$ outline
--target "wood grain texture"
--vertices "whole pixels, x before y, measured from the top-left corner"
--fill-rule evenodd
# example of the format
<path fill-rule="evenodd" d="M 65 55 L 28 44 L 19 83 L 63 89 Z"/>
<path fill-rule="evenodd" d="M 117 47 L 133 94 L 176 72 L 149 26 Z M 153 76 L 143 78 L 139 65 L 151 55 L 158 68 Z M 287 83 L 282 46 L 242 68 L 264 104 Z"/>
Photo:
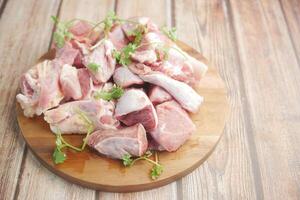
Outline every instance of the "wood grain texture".
<path fill-rule="evenodd" d="M 122 192 L 128 192 L 146 190 L 162 186 L 172 182 L 188 174 L 204 162 L 212 152 L 217 144 L 222 134 L 229 111 L 229 105 L 225 86 L 217 71 L 214 67 L 210 66 L 205 76 L 201 79 L 201 83 L 194 89 L 205 99 L 198 112 L 190 116 L 195 125 L 196 129 L 195 133 L 175 152 L 163 152 L 159 153 L 159 159 L 164 168 L 164 172 L 157 180 L 152 180 L 148 174 L 152 167 L 146 162 L 139 162 L 129 168 L 124 168 L 119 160 L 115 160 L 97 155 L 91 148 L 86 148 L 83 152 L 77 153 L 70 150 L 66 150 L 67 160 L 62 164 L 56 165 L 53 163 L 52 156 L 55 145 L 55 137 L 48 125 L 44 120 L 42 116 L 33 118 L 28 118 L 24 116 L 19 104 L 17 104 L 17 113 L 18 122 L 25 140 L 29 148 L 40 161 L 46 167 L 56 174 L 71 182 L 88 187 L 105 191 Z M 181 42 L 177 41 L 178 46 L 184 51 L 195 58 L 208 65 L 207 60 L 195 50 Z M 74 146 L 79 146 L 82 142 L 84 136 L 76 134 L 74 135 L 64 135 L 64 139 L 71 142 Z M 42 57 L 45 59 L 53 59 L 54 55 L 53 50 Z M 28 169 L 32 171 L 34 169 L 32 166 L 28 167 L 24 166 L 24 172 Z M 41 63 L 44 59 L 39 59 Z M 44 176 L 40 178 L 44 181 Z M 26 179 L 27 182 L 31 179 Z"/>
<path fill-rule="evenodd" d="M 226 127 L 224 135 L 215 151 L 208 160 L 193 173 L 183 178 L 181 182 L 182 188 L 181 195 L 183 199 L 256 199 L 258 190 L 255 186 L 259 183 L 255 176 L 255 166 L 252 164 L 256 162 L 255 156 L 252 156 L 253 147 L 248 141 L 248 135 L 252 129 L 247 129 L 247 118 L 243 103 L 244 99 L 243 86 L 239 71 L 239 60 L 236 47 L 235 40 L 232 34 L 232 28 L 228 9 L 225 1 L 220 1 L 216 0 L 210 1 L 185 1 L 175 1 L 175 22 L 178 32 L 178 37 L 183 39 L 184 41 L 200 50 L 219 70 L 229 90 L 229 94 L 231 105 L 231 114 Z"/>
<path fill-rule="evenodd" d="M 45 168 L 37 161 L 33 157 L 31 153 L 29 153 L 26 158 L 22 175 L 20 180 L 19 186 L 20 190 L 17 195 L 18 199 L 78 199 L 95 199 L 96 191 L 81 187 L 75 184 L 70 183 L 57 176 L 50 172 Z M 58 17 L 64 20 L 69 20 L 75 18 L 80 18 L 88 20 L 97 21 L 103 19 L 106 14 L 109 10 L 113 10 L 114 5 L 113 1 L 95 1 L 88 0 L 84 1 L 68 0 L 64 0 L 61 5 Z M 42 27 L 46 26 L 51 27 L 51 25 L 44 24 Z M 48 34 L 51 34 L 51 30 L 48 30 Z M 47 187 L 40 187 L 41 184 Z M 49 38 L 48 43 L 50 44 Z M 47 48 L 48 44 L 45 45 Z"/>
<path fill-rule="evenodd" d="M 299 163 L 300 157 L 300 148 L 299 144 L 300 140 L 299 130 L 300 126 L 299 116 L 300 110 L 299 100 L 300 96 L 300 71 L 295 54 L 278 1 L 262 0 L 260 1 L 230 1 L 241 64 L 241 68 L 248 108 L 251 120 L 252 132 L 257 154 L 263 190 L 261 195 L 268 199 L 297 199 L 300 195 L 299 183 L 300 177 L 300 167 Z"/>
<path fill-rule="evenodd" d="M 49 39 L 51 35 L 52 25 L 50 21 L 49 16 L 57 12 L 59 1 L 37 1 L 33 0 L 23 1 L 12 0 L 7 2 L 2 14 L 0 24 L 0 64 L 1 68 L 0 73 L 0 89 L 1 93 L 0 104 L 0 165 L 0 189 L 1 199 L 13 199 L 20 171 L 24 148 L 24 144 L 23 140 L 18 138 L 20 133 L 17 124 L 14 106 L 15 102 L 15 96 L 18 89 L 19 78 L 22 72 L 28 69 L 35 61 L 37 56 L 47 50 Z"/>
<path fill-rule="evenodd" d="M 298 0 L 279 0 L 279 2 L 283 11 L 284 17 L 286 21 L 288 27 L 287 31 L 288 30 L 292 40 L 292 44 L 295 50 L 298 61 L 298 66 L 300 62 L 300 45 L 299 41 L 300 35 L 300 1 Z"/>

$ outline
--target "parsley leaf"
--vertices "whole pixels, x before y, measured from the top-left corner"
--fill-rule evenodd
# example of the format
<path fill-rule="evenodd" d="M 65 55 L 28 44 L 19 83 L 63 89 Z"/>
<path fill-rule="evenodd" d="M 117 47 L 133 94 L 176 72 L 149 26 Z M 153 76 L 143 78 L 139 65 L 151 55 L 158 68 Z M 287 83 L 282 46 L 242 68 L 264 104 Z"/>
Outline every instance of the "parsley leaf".
<path fill-rule="evenodd" d="M 98 72 L 98 71 L 101 66 L 99 64 L 95 63 L 91 62 L 93 63 L 89 63 L 88 66 L 88 67 L 92 72 L 96 73 L 94 72 Z"/>
<path fill-rule="evenodd" d="M 106 92 L 107 91 L 99 91 L 94 94 L 94 98 L 97 99 L 103 99 L 107 101 L 109 101 L 113 99 L 119 99 L 124 93 L 124 89 L 123 91 L 122 87 L 118 86 L 115 85 L 111 90 Z"/>
<path fill-rule="evenodd" d="M 154 180 L 158 178 L 161 174 L 163 171 L 163 166 L 159 164 L 156 164 L 156 166 L 155 164 L 151 170 L 151 178 Z"/>
<path fill-rule="evenodd" d="M 56 147 L 53 153 L 52 157 L 55 164 L 63 163 L 66 159 L 66 155 L 57 147 Z"/>
<path fill-rule="evenodd" d="M 114 11 L 112 11 L 108 13 L 103 22 L 104 24 L 104 32 L 106 36 L 110 31 L 116 21 L 118 21 L 118 17 L 116 16 Z"/>
<path fill-rule="evenodd" d="M 73 36 L 71 32 L 69 32 L 69 28 L 71 27 L 73 21 L 65 22 L 61 22 L 57 17 L 53 16 L 51 16 L 51 18 L 56 26 L 56 29 L 53 35 L 53 38 L 55 43 L 58 48 L 62 48 L 64 45 L 66 40 L 70 40 Z"/>
<path fill-rule="evenodd" d="M 147 27 L 145 25 L 139 24 L 138 24 L 135 29 L 131 32 L 129 34 L 130 36 L 134 36 L 135 37 L 133 43 L 133 44 L 138 45 L 141 43 L 142 38 L 144 34 L 148 32 Z"/>
<path fill-rule="evenodd" d="M 163 27 L 162 30 L 163 33 L 173 41 L 175 42 L 177 39 L 177 31 L 175 27 L 173 27 L 170 29 L 166 28 L 168 27 Z"/>
<path fill-rule="evenodd" d="M 126 155 L 123 155 L 122 159 L 124 167 L 125 166 L 130 166 L 132 164 L 133 160 L 131 155 L 129 154 L 124 154 Z"/>
<path fill-rule="evenodd" d="M 136 51 L 137 47 L 137 45 L 132 43 L 129 43 L 128 45 L 123 48 L 120 52 L 116 50 L 114 51 L 113 55 L 117 62 L 122 65 L 125 66 L 129 65 L 131 63 L 131 59 L 130 58 L 132 54 Z"/>

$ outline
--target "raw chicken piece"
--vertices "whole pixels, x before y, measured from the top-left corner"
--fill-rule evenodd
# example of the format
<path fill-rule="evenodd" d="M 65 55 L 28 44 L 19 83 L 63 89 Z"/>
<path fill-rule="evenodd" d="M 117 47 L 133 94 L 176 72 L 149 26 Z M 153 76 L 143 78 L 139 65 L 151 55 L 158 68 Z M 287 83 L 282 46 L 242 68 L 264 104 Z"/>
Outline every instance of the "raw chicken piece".
<path fill-rule="evenodd" d="M 144 82 L 141 78 L 133 73 L 126 67 L 120 67 L 116 69 L 113 76 L 113 79 L 116 84 L 124 88 L 133 85 L 142 85 Z"/>
<path fill-rule="evenodd" d="M 108 130 L 100 130 L 93 133 L 89 136 L 88 141 L 88 145 L 92 147 L 100 153 L 109 157 L 117 159 L 122 159 L 123 155 L 129 154 L 133 156 L 142 156 L 145 152 L 147 148 L 148 144 L 147 138 L 146 136 L 146 132 L 144 128 L 141 124 L 136 124 L 136 125 L 129 127 L 119 129 L 115 130 L 110 129 Z"/>
<path fill-rule="evenodd" d="M 137 51 L 132 54 L 131 57 L 133 60 L 139 63 L 149 63 L 147 64 L 155 62 L 157 59 L 157 58 L 156 54 L 154 50 L 140 50 L 142 51 Z"/>
<path fill-rule="evenodd" d="M 64 66 L 63 64 L 62 70 L 60 76 L 60 83 L 65 99 L 69 99 L 71 98 L 75 100 L 82 98 L 82 95 L 80 82 L 78 76 L 77 70 L 76 68 L 71 66 L 72 65 L 65 64 Z"/>
<path fill-rule="evenodd" d="M 186 84 L 182 82 L 173 79 L 161 73 L 153 73 L 145 75 L 140 75 L 141 78 L 146 82 L 148 82 L 161 87 L 167 91 L 170 94 L 180 103 L 182 107 L 191 112 L 196 113 L 198 110 L 203 100 L 203 96 L 202 98 L 193 88 Z"/>
<path fill-rule="evenodd" d="M 86 68 L 80 68 L 82 69 L 78 69 L 78 77 L 80 84 L 82 96 L 82 99 L 86 99 L 90 98 L 91 90 L 93 86 L 93 83 L 88 71 Z"/>
<path fill-rule="evenodd" d="M 51 130 L 56 134 L 58 130 L 64 134 L 69 134 L 74 133 L 83 134 L 87 133 L 88 125 L 87 121 L 83 119 L 82 115 L 86 116 L 93 124 L 94 130 L 105 129 L 115 129 L 120 124 L 113 116 L 113 112 L 115 107 L 114 102 L 110 102 L 102 100 L 96 100 L 98 101 L 90 100 L 82 100 L 78 101 L 74 101 L 66 103 L 61 105 L 57 108 L 44 112 L 44 118 L 50 125 Z"/>
<path fill-rule="evenodd" d="M 75 61 L 76 57 L 78 57 L 80 55 L 80 51 L 77 49 L 73 48 L 72 44 L 70 43 L 66 43 L 63 48 L 57 48 L 56 51 L 56 59 L 60 61 L 62 65 L 63 64 L 66 64 L 73 65 Z"/>
<path fill-rule="evenodd" d="M 155 105 L 168 101 L 172 99 L 172 96 L 167 92 L 165 90 L 158 86 L 154 86 L 151 88 L 150 89 L 148 93 L 148 96 L 150 100 L 153 104 L 154 105 Z"/>
<path fill-rule="evenodd" d="M 149 131 L 154 129 L 157 125 L 157 116 L 154 108 L 151 102 L 147 96 L 142 90 L 136 89 L 130 89 L 126 91 L 125 92 L 122 97 L 118 100 L 115 111 L 115 117 L 126 125 L 129 126 L 139 123 L 140 123 L 145 127 L 146 131 Z"/>
<path fill-rule="evenodd" d="M 119 50 L 125 47 L 129 42 L 127 38 L 122 29 L 121 25 L 116 25 L 118 26 L 114 26 L 109 34 L 109 38 L 117 50 Z"/>
<path fill-rule="evenodd" d="M 23 94 L 18 94 L 16 98 L 20 104 L 24 111 L 24 115 L 28 117 L 32 117 L 36 114 L 37 115 L 41 115 L 45 111 L 49 109 L 57 106 L 63 98 L 63 95 L 60 89 L 59 84 L 59 76 L 61 69 L 60 65 L 56 60 L 52 61 L 46 60 L 42 62 L 35 65 L 35 66 L 22 76 L 21 81 L 21 89 Z"/>
<path fill-rule="evenodd" d="M 104 39 L 99 46 L 94 49 L 89 55 L 85 56 L 83 64 L 88 68 L 90 73 L 92 74 L 93 80 L 96 83 L 103 83 L 108 81 L 112 75 L 115 69 L 116 61 L 113 57 L 112 54 L 114 47 L 111 41 Z M 98 69 L 93 69 L 89 68 L 89 64 L 95 64 L 99 66 Z"/>
<path fill-rule="evenodd" d="M 186 141 L 196 129 L 192 121 L 189 117 L 185 110 L 183 110 L 179 104 L 174 101 L 169 101 L 164 103 L 163 103 L 156 106 L 156 109 L 158 117 L 158 125 L 156 129 L 150 132 L 152 137 L 154 138 L 157 143 L 161 145 L 164 149 L 170 152 L 175 151 L 183 144 L 186 142 Z"/>

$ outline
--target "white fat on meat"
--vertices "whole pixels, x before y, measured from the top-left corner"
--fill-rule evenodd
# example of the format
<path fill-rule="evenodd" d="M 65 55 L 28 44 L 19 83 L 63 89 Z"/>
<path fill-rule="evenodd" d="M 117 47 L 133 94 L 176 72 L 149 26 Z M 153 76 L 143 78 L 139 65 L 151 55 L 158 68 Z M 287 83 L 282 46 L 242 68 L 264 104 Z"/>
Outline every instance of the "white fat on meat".
<path fill-rule="evenodd" d="M 151 87 L 148 93 L 148 96 L 150 100 L 153 104 L 154 105 L 155 105 L 168 101 L 172 99 L 172 96 L 166 91 L 162 88 L 158 86 L 155 86 Z"/>
<path fill-rule="evenodd" d="M 46 60 L 37 64 L 22 76 L 21 81 L 21 92 L 23 93 L 17 95 L 16 97 L 21 106 L 24 111 L 24 115 L 28 117 L 32 117 L 35 115 L 40 115 L 47 110 L 54 107 L 58 106 L 60 102 L 63 98 L 63 95 L 60 89 L 59 84 L 59 77 L 61 69 L 59 62 Z"/>
<path fill-rule="evenodd" d="M 144 82 L 141 78 L 133 73 L 126 67 L 120 67 L 116 69 L 113 76 L 113 79 L 116 84 L 124 88 L 133 85 L 142 85 Z"/>
<path fill-rule="evenodd" d="M 158 114 L 158 125 L 156 129 L 150 132 L 153 139 L 161 146 L 160 149 L 164 149 L 170 152 L 175 151 L 190 138 L 191 134 L 196 130 L 195 126 L 185 110 L 183 110 L 179 104 L 175 101 L 170 101 L 163 103 L 156 106 L 157 116 Z"/>
<path fill-rule="evenodd" d="M 146 136 L 146 132 L 144 128 L 141 124 L 137 124 L 130 127 L 123 127 L 119 129 L 115 130 L 110 129 L 106 130 L 101 130 L 93 132 L 88 138 L 88 145 L 95 149 L 101 154 L 105 155 L 108 157 L 116 159 L 122 159 L 123 155 L 129 154 L 133 156 L 142 156 L 146 152 L 148 145 L 147 137 Z"/>
<path fill-rule="evenodd" d="M 157 60 L 157 56 L 155 51 L 153 50 L 137 50 L 139 51 L 135 51 L 131 56 L 131 58 L 135 61 L 139 63 L 152 63 L 156 61 Z"/>
<path fill-rule="evenodd" d="M 75 100 L 82 98 L 81 86 L 80 83 L 77 70 L 76 68 L 71 66 L 71 65 L 66 64 L 64 65 L 63 65 L 60 76 L 60 84 L 64 95 L 66 99 L 70 99 L 71 98 Z"/>
<path fill-rule="evenodd" d="M 157 119 L 157 115 L 152 103 L 151 102 L 147 96 L 142 90 L 136 89 L 130 89 L 126 91 L 118 101 L 116 105 L 115 113 L 115 117 L 126 125 L 129 126 L 139 123 L 141 123 L 145 128 L 147 132 L 156 128 L 158 122 Z"/>
<path fill-rule="evenodd" d="M 167 91 L 170 94 L 180 103 L 182 107 L 190 112 L 195 113 L 197 112 L 200 106 L 203 101 L 203 97 L 202 97 L 191 87 L 185 83 L 175 80 L 161 73 L 152 73 L 150 74 L 144 75 L 140 75 L 140 76 L 144 81 L 161 87 Z"/>
<path fill-rule="evenodd" d="M 115 107 L 114 102 L 110 102 L 99 99 L 101 100 L 94 101 L 96 100 L 86 100 L 74 101 L 63 104 L 56 108 L 51 110 L 46 111 L 44 114 L 44 118 L 50 125 L 51 130 L 55 133 L 59 131 L 63 134 L 70 134 L 74 133 L 83 134 L 87 133 L 89 123 L 82 117 L 84 116 L 92 122 L 94 130 L 105 129 L 115 129 L 120 123 L 114 118 L 113 113 Z"/>
<path fill-rule="evenodd" d="M 114 49 L 114 46 L 110 40 L 104 39 L 103 39 L 99 45 L 89 54 L 84 57 L 83 63 L 88 69 L 93 78 L 94 83 L 104 83 L 108 81 L 110 79 L 114 72 L 116 64 L 116 61 L 112 54 Z M 96 70 L 90 69 L 88 65 L 92 63 L 97 65 L 100 67 Z"/>

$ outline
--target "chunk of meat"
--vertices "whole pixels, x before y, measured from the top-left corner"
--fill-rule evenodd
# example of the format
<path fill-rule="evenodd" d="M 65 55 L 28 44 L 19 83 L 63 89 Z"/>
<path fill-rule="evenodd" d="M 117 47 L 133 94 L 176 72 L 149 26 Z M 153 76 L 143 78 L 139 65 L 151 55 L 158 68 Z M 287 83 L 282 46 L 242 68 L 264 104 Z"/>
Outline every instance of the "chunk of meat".
<path fill-rule="evenodd" d="M 158 117 L 158 125 L 156 129 L 150 132 L 152 137 L 154 138 L 157 143 L 161 145 L 164 149 L 170 152 L 175 151 L 183 144 L 187 141 L 196 128 L 192 121 L 189 117 L 185 110 L 183 110 L 179 104 L 174 101 L 169 101 L 164 103 L 163 103 L 156 106 L 156 109 Z"/>
<path fill-rule="evenodd" d="M 100 130 L 93 133 L 89 136 L 88 141 L 88 145 L 90 146 L 102 154 L 115 159 L 122 159 L 123 155 L 129 154 L 133 156 L 142 156 L 146 151 L 148 144 L 147 138 L 146 136 L 146 132 L 144 128 L 141 124 L 136 124 L 136 125 L 129 127 L 119 129 L 115 130 L 110 129 L 108 130 Z"/>
<path fill-rule="evenodd" d="M 114 26 L 109 34 L 109 38 L 117 50 L 119 50 L 125 47 L 129 42 L 129 41 L 126 36 L 122 29 L 121 25 L 116 25 L 118 26 Z"/>
<path fill-rule="evenodd" d="M 150 89 L 148 93 L 148 96 L 150 100 L 153 104 L 154 105 L 155 105 L 168 101 L 172 99 L 172 96 L 167 92 L 165 90 L 158 86 L 154 86 L 151 88 Z"/>
<path fill-rule="evenodd" d="M 89 70 L 92 76 L 95 83 L 103 83 L 108 81 L 113 74 L 114 70 L 115 70 L 116 62 L 115 58 L 113 58 L 112 54 L 114 47 L 111 41 L 104 39 L 100 45 L 96 48 L 88 55 L 84 57 L 84 64 Z M 89 64 L 91 64 L 91 63 L 95 64 L 99 66 L 97 69 L 93 69 L 89 68 Z"/>
<path fill-rule="evenodd" d="M 18 94 L 16 98 L 20 104 L 24 111 L 24 115 L 28 117 L 33 117 L 36 113 L 36 115 L 40 115 L 44 112 L 49 109 L 57 106 L 63 98 L 63 95 L 60 89 L 59 84 L 59 77 L 61 69 L 60 65 L 56 60 L 52 61 L 46 60 L 37 64 L 31 69 L 22 76 L 21 81 L 21 88 L 22 94 Z"/>
<path fill-rule="evenodd" d="M 71 98 L 75 100 L 82 98 L 81 86 L 80 83 L 78 75 L 77 70 L 76 68 L 71 66 L 72 65 L 65 64 L 64 66 L 63 64 L 62 70 L 60 76 L 60 83 L 65 99 L 69 99 Z"/>
<path fill-rule="evenodd" d="M 93 83 L 88 71 L 86 68 L 80 68 L 82 69 L 78 69 L 78 77 L 81 89 L 82 97 L 82 99 L 85 99 L 90 97 L 91 90 L 93 86 Z"/>
<path fill-rule="evenodd" d="M 146 131 L 149 131 L 154 129 L 157 125 L 157 117 L 156 112 L 151 102 L 147 96 L 142 90 L 136 89 L 130 89 L 126 91 L 125 92 L 122 97 L 118 100 L 115 111 L 115 117 L 126 125 L 131 126 L 135 124 L 140 123 L 145 127 Z"/>
<path fill-rule="evenodd" d="M 124 88 L 133 85 L 142 85 L 144 82 L 141 78 L 133 73 L 126 67 L 120 67 L 116 69 L 113 76 L 113 79 L 116 84 Z"/>
<path fill-rule="evenodd" d="M 182 107 L 189 111 L 193 113 L 197 112 L 200 106 L 203 101 L 203 97 L 202 97 L 191 87 L 185 83 L 175 80 L 161 73 L 153 73 L 145 75 L 140 75 L 141 78 L 146 82 L 148 82 L 161 87 L 167 91 L 170 94 L 180 103 Z"/>
<path fill-rule="evenodd" d="M 151 134 L 147 134 L 148 146 L 148 148 L 147 149 L 151 151 L 165 151 L 164 147 L 162 146 L 158 143 L 152 138 Z"/>
<path fill-rule="evenodd" d="M 72 44 L 71 43 L 67 43 L 61 48 L 57 48 L 56 51 L 56 59 L 60 61 L 62 64 L 66 64 L 73 65 L 75 61 L 76 57 L 78 57 L 80 53 L 81 52 L 77 49 L 73 48 Z"/>
<path fill-rule="evenodd" d="M 99 99 L 101 100 L 94 101 L 96 100 L 86 100 L 74 101 L 63 104 L 56 108 L 45 112 L 44 114 L 44 118 L 50 125 L 51 130 L 56 134 L 58 130 L 64 134 L 69 134 L 74 133 L 83 134 L 87 133 L 88 126 L 88 122 L 84 119 L 84 115 L 93 124 L 94 130 L 105 129 L 115 129 L 120 123 L 114 118 L 113 114 L 115 106 L 114 102 L 110 102 Z"/>
<path fill-rule="evenodd" d="M 140 51 L 137 51 L 132 54 L 131 57 L 133 60 L 139 63 L 149 63 L 147 64 L 155 62 L 157 59 L 157 58 L 156 54 L 154 50 L 144 50 Z"/>

